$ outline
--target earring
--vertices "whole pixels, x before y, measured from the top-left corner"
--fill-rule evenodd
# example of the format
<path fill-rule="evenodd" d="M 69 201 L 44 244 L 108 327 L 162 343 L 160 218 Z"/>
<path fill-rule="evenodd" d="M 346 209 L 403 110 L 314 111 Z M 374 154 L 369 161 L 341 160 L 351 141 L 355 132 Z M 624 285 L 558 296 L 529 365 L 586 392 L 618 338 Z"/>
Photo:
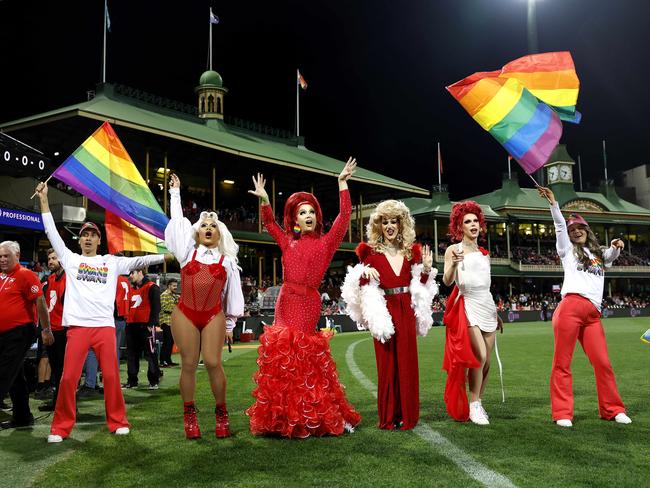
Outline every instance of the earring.
<path fill-rule="evenodd" d="M 401 234 L 398 234 L 396 237 L 397 242 L 400 242 L 401 243 L 403 239 Z"/>
<path fill-rule="evenodd" d="M 293 232 L 295 237 L 297 238 L 301 236 L 301 230 L 300 226 L 296 223 L 293 228 Z"/>
<path fill-rule="evenodd" d="M 378 239 L 378 243 L 383 244 L 384 239 L 383 235 L 384 234 L 380 235 Z"/>

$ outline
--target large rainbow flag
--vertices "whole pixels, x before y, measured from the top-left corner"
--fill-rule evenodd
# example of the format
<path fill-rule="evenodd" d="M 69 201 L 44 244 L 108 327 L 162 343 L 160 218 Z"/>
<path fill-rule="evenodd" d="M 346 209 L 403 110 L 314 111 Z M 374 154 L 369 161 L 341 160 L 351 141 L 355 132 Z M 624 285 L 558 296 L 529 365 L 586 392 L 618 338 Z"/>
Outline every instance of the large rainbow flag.
<path fill-rule="evenodd" d="M 113 254 L 124 251 L 138 251 L 150 253 L 167 253 L 168 251 L 163 242 L 155 236 L 140 229 L 107 210 L 105 212 L 105 222 L 106 236 L 109 253 Z"/>
<path fill-rule="evenodd" d="M 562 131 L 562 120 L 579 123 L 580 115 L 575 109 L 579 90 L 579 82 L 570 52 L 554 52 L 526 56 L 509 63 L 498 71 L 476 73 L 447 87 L 452 96 L 461 104 L 474 120 L 493 136 L 519 163 L 530 175 L 544 165 L 559 141 Z"/>
<path fill-rule="evenodd" d="M 160 239 L 164 239 L 164 230 L 169 220 L 153 195 L 108 121 L 104 124 L 65 160 L 53 174 L 57 178 L 94 202 L 117 216 Z"/>

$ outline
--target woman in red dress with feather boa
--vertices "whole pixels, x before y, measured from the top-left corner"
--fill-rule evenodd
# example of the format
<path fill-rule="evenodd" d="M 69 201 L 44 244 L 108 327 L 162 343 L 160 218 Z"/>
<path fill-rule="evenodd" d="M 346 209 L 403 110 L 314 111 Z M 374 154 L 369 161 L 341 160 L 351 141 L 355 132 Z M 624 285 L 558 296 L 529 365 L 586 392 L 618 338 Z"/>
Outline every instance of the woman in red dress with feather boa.
<path fill-rule="evenodd" d="M 425 336 L 433 323 L 431 305 L 439 289 L 434 279 L 437 272 L 432 266 L 432 253 L 427 245 L 423 249 L 415 242 L 414 222 L 406 205 L 400 201 L 388 200 L 380 203 L 370 217 L 367 227 L 368 243 L 358 245 L 357 254 L 361 263 L 353 268 L 349 268 L 342 290 L 349 315 L 357 322 L 368 328 L 373 336 L 378 375 L 378 428 L 391 430 L 398 429 L 407 430 L 415 427 L 419 418 L 419 377 L 416 335 Z"/>
<path fill-rule="evenodd" d="M 266 229 L 281 248 L 284 282 L 277 300 L 274 324 L 264 330 L 258 351 L 258 370 L 253 377 L 257 385 L 253 392 L 256 402 L 245 412 L 250 418 L 250 430 L 254 435 L 274 434 L 292 438 L 303 438 L 311 436 L 340 435 L 345 431 L 351 432 L 362 418 L 347 401 L 329 347 L 330 334 L 319 333 L 316 329 L 321 312 L 321 301 L 318 288 L 334 254 L 345 236 L 351 213 L 351 205 L 347 182 L 356 169 L 356 161 L 350 158 L 339 176 L 340 213 L 328 233 L 322 235 L 322 214 L 317 199 L 310 193 L 300 192 L 292 195 L 285 204 L 284 230 L 277 224 L 265 188 L 265 180 L 261 174 L 253 178 L 255 189 L 248 191 L 262 200 L 262 216 Z"/>

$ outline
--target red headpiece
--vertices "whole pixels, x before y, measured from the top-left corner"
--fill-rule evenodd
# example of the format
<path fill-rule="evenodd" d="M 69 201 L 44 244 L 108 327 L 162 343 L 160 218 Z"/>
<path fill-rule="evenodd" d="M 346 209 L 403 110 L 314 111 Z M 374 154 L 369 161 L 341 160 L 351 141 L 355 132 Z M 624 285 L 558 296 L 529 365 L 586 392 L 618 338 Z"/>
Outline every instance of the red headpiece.
<path fill-rule="evenodd" d="M 309 204 L 315 209 L 316 215 L 316 224 L 314 232 L 318 237 L 322 233 L 323 227 L 323 220 L 321 208 L 319 202 L 313 194 L 305 192 L 298 192 L 291 195 L 286 201 L 284 209 L 284 228 L 286 233 L 293 236 L 293 228 L 296 222 L 298 208 L 303 204 Z"/>
<path fill-rule="evenodd" d="M 574 225 L 578 224 L 583 225 L 587 227 L 589 227 L 588 223 L 585 220 L 580 214 L 576 213 L 571 213 L 567 222 L 567 229 Z"/>

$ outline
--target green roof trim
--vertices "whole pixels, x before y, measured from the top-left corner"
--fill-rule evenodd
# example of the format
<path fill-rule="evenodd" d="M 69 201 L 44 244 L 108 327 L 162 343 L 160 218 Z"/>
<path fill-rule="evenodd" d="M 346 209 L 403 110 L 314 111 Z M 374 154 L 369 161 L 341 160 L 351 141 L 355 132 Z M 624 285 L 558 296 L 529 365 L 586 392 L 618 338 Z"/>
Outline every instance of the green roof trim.
<path fill-rule="evenodd" d="M 335 176 L 343 169 L 345 162 L 308 150 L 306 147 L 296 144 L 296 140 L 282 140 L 226 124 L 209 124 L 194 114 L 178 112 L 143 102 L 128 96 L 117 94 L 112 84 L 105 84 L 100 87 L 95 97 L 88 101 L 0 124 L 0 130 L 7 131 L 16 130 L 51 122 L 57 120 L 79 116 L 104 121 L 108 121 L 116 126 L 122 126 L 167 137 L 269 163 L 286 166 L 306 171 Z M 355 174 L 354 181 L 391 188 L 400 191 L 424 195 L 430 194 L 427 190 L 383 175 L 360 167 Z"/>

